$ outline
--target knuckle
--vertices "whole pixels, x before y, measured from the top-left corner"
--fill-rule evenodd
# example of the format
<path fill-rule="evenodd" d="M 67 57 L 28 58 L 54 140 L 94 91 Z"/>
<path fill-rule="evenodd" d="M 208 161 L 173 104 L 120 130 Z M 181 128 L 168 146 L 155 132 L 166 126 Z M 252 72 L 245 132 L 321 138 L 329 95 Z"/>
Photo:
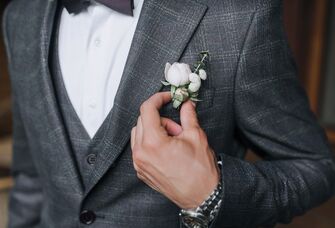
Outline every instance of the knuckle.
<path fill-rule="evenodd" d="M 161 144 L 158 140 L 151 138 L 144 137 L 143 140 L 142 146 L 147 150 L 145 151 L 154 151 L 158 149 Z"/>
<path fill-rule="evenodd" d="M 190 136 L 194 139 L 199 140 L 202 138 L 202 132 L 201 128 L 195 127 L 197 128 L 195 128 L 190 132 Z"/>
<path fill-rule="evenodd" d="M 143 147 L 146 148 L 146 151 L 152 151 L 156 150 L 157 146 L 157 144 L 151 140 L 143 140 Z"/>
<path fill-rule="evenodd" d="M 140 163 L 141 161 L 142 163 L 143 158 L 141 157 L 143 157 L 141 152 L 139 148 L 135 146 L 133 150 L 132 156 L 133 158 L 133 162 L 136 164 Z"/>
<path fill-rule="evenodd" d="M 145 101 L 141 104 L 140 109 L 141 114 L 142 113 L 146 110 L 148 105 L 148 101 Z"/>
<path fill-rule="evenodd" d="M 196 128 L 191 131 L 190 131 L 188 135 L 192 141 L 199 143 L 203 146 L 207 146 L 208 144 L 208 139 L 206 133 L 200 128 Z"/>

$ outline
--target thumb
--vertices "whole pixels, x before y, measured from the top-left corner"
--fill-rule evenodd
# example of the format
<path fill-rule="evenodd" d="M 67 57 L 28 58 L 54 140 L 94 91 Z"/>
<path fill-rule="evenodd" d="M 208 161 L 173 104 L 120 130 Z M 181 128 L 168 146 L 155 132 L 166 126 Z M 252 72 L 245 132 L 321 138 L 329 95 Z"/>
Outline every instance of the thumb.
<path fill-rule="evenodd" d="M 182 104 L 180 112 L 180 119 L 182 127 L 184 130 L 189 129 L 196 128 L 200 127 L 198 121 L 197 115 L 195 109 L 195 105 L 192 101 L 188 100 L 188 101 Z"/>

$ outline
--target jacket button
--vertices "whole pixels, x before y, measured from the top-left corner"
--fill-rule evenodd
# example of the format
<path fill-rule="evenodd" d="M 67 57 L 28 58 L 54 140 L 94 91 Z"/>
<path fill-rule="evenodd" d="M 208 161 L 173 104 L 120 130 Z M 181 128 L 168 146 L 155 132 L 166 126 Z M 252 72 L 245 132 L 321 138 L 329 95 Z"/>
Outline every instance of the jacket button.
<path fill-rule="evenodd" d="M 89 154 L 87 157 L 87 163 L 90 165 L 94 165 L 96 161 L 96 155 L 94 154 Z"/>
<path fill-rule="evenodd" d="M 95 220 L 96 218 L 96 214 L 94 212 L 87 210 L 83 210 L 80 215 L 80 219 L 81 223 L 88 225 L 92 224 Z"/>

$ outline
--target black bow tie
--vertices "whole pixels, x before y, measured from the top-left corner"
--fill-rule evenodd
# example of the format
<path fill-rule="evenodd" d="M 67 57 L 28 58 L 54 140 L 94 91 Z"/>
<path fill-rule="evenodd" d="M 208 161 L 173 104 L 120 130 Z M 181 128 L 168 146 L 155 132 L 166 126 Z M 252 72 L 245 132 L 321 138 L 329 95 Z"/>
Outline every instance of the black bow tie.
<path fill-rule="evenodd" d="M 134 0 L 96 0 L 96 2 L 100 3 L 118 12 L 128 15 L 133 16 L 134 2 Z M 91 1 L 89 0 L 62 0 L 62 3 L 69 13 L 75 13 L 75 14 L 79 13 L 90 5 Z"/>

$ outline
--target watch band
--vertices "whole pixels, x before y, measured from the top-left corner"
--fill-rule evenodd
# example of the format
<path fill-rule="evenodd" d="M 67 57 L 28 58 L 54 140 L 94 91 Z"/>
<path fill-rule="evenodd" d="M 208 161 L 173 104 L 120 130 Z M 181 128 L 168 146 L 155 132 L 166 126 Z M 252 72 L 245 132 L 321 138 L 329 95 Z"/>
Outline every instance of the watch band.
<path fill-rule="evenodd" d="M 212 221 L 215 217 L 218 212 L 222 202 L 222 186 L 221 182 L 219 182 L 216 188 L 212 193 L 198 208 L 199 211 L 197 212 L 202 212 L 205 216 L 209 218 L 209 221 Z"/>

